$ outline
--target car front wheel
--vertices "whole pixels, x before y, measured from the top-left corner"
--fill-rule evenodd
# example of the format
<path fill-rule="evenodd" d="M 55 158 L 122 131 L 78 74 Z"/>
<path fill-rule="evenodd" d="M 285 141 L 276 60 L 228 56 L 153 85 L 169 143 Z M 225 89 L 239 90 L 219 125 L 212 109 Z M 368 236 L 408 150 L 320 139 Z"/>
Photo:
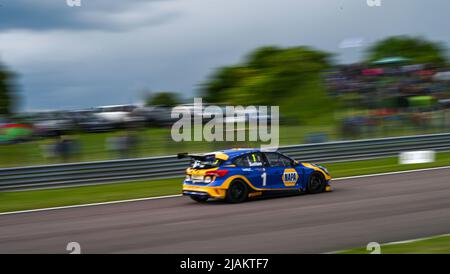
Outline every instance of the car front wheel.
<path fill-rule="evenodd" d="M 325 179 L 324 178 L 321 174 L 317 173 L 314 173 L 310 176 L 308 184 L 307 189 L 309 193 L 314 194 L 324 192 L 326 185 Z"/>

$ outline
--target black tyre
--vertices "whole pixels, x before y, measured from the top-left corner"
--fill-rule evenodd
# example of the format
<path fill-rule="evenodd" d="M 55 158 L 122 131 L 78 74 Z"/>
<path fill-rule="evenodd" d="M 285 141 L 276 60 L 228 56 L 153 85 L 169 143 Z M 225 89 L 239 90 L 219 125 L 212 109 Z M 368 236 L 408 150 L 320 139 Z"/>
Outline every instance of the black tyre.
<path fill-rule="evenodd" d="M 208 197 L 194 196 L 190 196 L 191 199 L 197 202 L 203 203 L 207 201 L 208 199 Z"/>
<path fill-rule="evenodd" d="M 230 203 L 239 203 L 243 202 L 247 199 L 249 192 L 247 184 L 241 181 L 235 181 L 230 184 L 230 185 L 227 191 L 226 197 L 226 201 Z"/>
<path fill-rule="evenodd" d="M 326 183 L 323 175 L 319 173 L 315 172 L 316 173 L 311 174 L 307 187 L 308 193 L 314 194 L 323 192 L 325 191 Z"/>

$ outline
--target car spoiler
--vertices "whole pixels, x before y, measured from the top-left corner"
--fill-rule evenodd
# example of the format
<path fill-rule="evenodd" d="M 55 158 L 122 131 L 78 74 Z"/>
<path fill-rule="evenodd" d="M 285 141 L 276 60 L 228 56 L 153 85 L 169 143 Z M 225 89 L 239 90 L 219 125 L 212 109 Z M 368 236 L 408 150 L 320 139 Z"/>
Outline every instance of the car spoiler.
<path fill-rule="evenodd" d="M 177 156 L 178 159 L 191 158 L 198 160 L 205 159 L 206 155 L 196 154 L 182 153 L 178 153 Z"/>

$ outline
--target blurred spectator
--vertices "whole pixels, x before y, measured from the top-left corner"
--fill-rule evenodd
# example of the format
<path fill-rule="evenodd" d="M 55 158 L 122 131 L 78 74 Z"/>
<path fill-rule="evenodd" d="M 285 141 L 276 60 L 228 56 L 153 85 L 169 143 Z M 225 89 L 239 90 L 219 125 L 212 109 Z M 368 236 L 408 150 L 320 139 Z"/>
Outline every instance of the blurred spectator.
<path fill-rule="evenodd" d="M 117 155 L 120 149 L 119 146 L 120 137 L 114 136 L 112 137 L 110 137 L 106 138 L 106 149 L 111 153 L 113 158 Z"/>
<path fill-rule="evenodd" d="M 125 159 L 126 158 L 136 157 L 138 153 L 138 145 L 139 143 L 137 135 L 133 132 L 126 131 L 128 132 L 119 136 L 110 137 L 106 139 L 106 144 L 107 150 L 113 153 L 117 157 Z"/>
<path fill-rule="evenodd" d="M 61 161 L 65 163 L 70 161 L 72 156 L 76 153 L 77 147 L 77 145 L 74 140 L 71 139 L 65 136 L 61 135 L 58 140 L 55 146 L 56 155 L 61 159 Z"/>
<path fill-rule="evenodd" d="M 46 159 L 55 159 L 57 155 L 56 154 L 56 147 L 55 143 L 48 143 L 41 145 L 41 149 L 43 157 Z"/>
<path fill-rule="evenodd" d="M 305 143 L 324 143 L 328 141 L 328 139 L 329 139 L 327 134 L 322 132 L 317 132 L 319 133 L 315 133 L 307 134 L 305 137 Z"/>
<path fill-rule="evenodd" d="M 139 138 L 138 137 L 137 133 L 134 131 L 127 131 L 125 136 L 126 150 L 126 157 L 130 158 L 133 157 L 137 157 L 138 153 Z"/>

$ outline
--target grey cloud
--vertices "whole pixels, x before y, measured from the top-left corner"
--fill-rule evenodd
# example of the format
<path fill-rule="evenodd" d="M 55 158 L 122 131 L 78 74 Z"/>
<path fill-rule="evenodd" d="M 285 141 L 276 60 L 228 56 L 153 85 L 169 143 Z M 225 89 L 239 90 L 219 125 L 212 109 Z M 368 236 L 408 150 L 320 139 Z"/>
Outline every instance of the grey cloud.
<path fill-rule="evenodd" d="M 65 0 L 0 0 L 0 31 L 4 31 L 14 29 L 21 29 L 37 31 L 60 30 L 105 30 L 109 31 L 124 30 L 135 27 L 138 23 L 140 26 L 157 25 L 176 19 L 182 14 L 178 12 L 159 12 L 155 10 L 142 9 L 150 5 L 156 3 L 175 1 L 173 0 L 81 0 L 82 7 L 69 7 Z M 137 10 L 147 13 L 138 21 L 133 21 L 127 22 L 123 20 L 118 22 L 116 21 L 128 13 L 131 13 Z"/>
<path fill-rule="evenodd" d="M 140 99 L 144 89 L 182 92 L 185 98 L 192 98 L 201 83 L 218 67 L 237 63 L 251 50 L 259 46 L 268 45 L 288 46 L 305 45 L 336 53 L 339 62 L 356 62 L 364 53 L 365 47 L 373 42 L 391 35 L 405 35 L 421 36 L 450 45 L 448 34 L 450 0 L 425 1 L 421 0 L 382 0 L 382 6 L 377 8 L 368 7 L 365 0 L 301 0 L 178 0 L 153 2 L 146 0 L 83 0 L 82 8 L 68 8 L 63 0 L 0 0 L 0 59 L 20 76 L 19 80 L 26 109 L 73 108 L 110 104 L 130 103 Z M 364 47 L 338 48 L 343 40 L 357 37 L 364 38 Z M 84 31 L 88 29 L 101 31 Z"/>

